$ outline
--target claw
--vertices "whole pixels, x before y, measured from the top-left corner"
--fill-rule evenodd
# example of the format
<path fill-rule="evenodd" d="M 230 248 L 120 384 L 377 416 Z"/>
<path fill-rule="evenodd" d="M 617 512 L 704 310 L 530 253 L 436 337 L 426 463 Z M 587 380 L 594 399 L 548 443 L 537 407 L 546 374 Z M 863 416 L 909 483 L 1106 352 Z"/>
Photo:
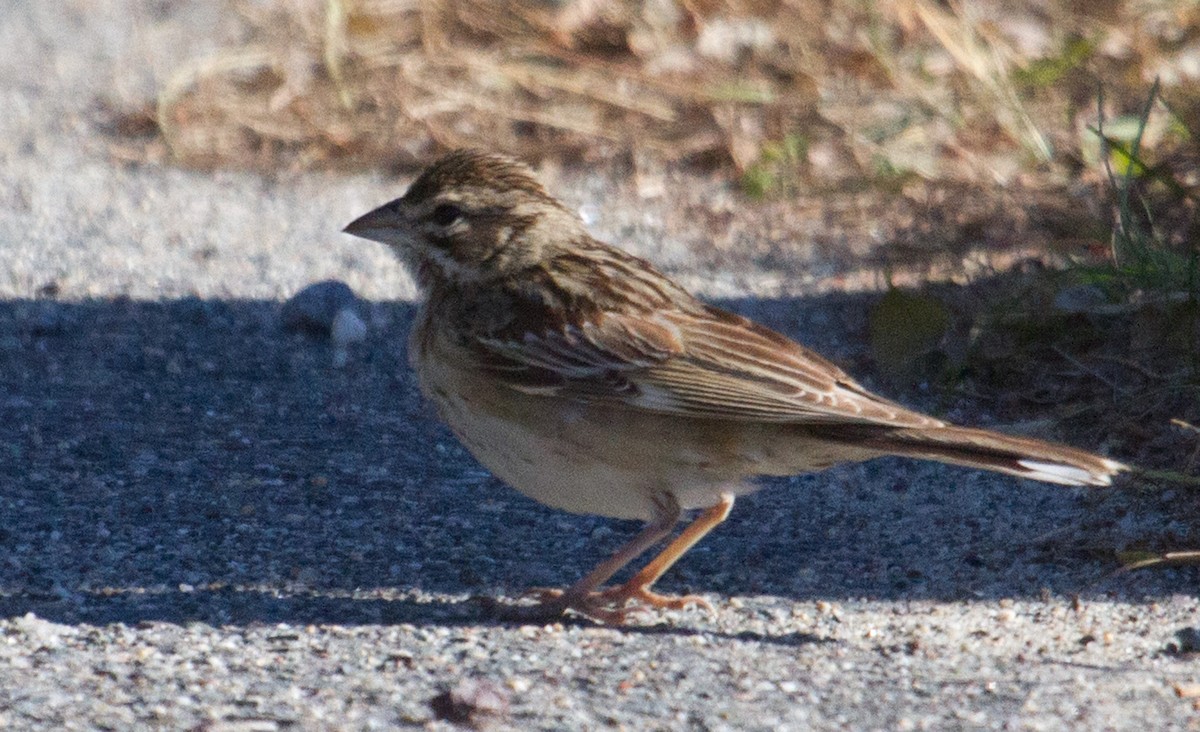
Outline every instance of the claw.
<path fill-rule="evenodd" d="M 614 608 L 607 605 L 607 601 L 600 597 L 600 593 L 592 593 L 591 595 L 570 604 L 570 609 L 607 625 L 624 625 L 631 611 L 621 608 Z"/>

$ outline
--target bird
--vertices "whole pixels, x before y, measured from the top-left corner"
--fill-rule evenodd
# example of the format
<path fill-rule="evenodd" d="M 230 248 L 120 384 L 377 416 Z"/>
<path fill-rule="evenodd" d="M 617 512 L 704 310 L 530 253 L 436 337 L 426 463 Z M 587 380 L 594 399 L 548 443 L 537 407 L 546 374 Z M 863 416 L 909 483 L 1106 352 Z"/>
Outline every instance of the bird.
<path fill-rule="evenodd" d="M 761 487 L 758 477 L 801 474 L 884 456 L 919 458 L 1069 486 L 1107 486 L 1128 465 L 1087 451 L 1040 440 L 947 423 L 873 393 L 832 362 L 774 330 L 700 300 L 645 260 L 590 236 L 580 216 L 546 190 L 529 166 L 510 156 L 463 148 L 442 155 L 420 173 L 403 195 L 353 220 L 343 231 L 388 246 L 413 276 L 421 297 L 409 338 L 408 355 L 421 390 L 462 444 L 494 475 L 528 497 L 557 510 L 645 522 L 634 537 L 568 588 L 533 591 L 534 604 L 508 603 L 500 616 L 525 620 L 554 619 L 573 612 L 607 624 L 623 624 L 631 612 L 710 605 L 703 596 L 662 596 L 651 587 L 675 562 L 728 516 L 736 498 Z M 621 570 L 670 536 L 685 515 L 699 513 L 656 555 L 622 585 L 604 586 Z"/>

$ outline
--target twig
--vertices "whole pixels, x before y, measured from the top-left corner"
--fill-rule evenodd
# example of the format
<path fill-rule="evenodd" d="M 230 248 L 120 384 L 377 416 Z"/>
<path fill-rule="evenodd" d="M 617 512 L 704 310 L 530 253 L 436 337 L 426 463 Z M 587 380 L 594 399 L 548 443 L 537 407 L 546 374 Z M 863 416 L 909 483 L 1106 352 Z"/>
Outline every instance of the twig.
<path fill-rule="evenodd" d="M 1130 562 L 1113 572 L 1111 576 L 1116 576 L 1144 568 L 1157 567 L 1167 565 L 1183 565 L 1200 563 L 1200 551 L 1188 550 L 1189 551 L 1165 552 L 1156 556 Z"/>
<path fill-rule="evenodd" d="M 1087 366 L 1073 356 L 1061 349 L 1059 346 L 1055 345 L 1052 350 L 1080 370 L 1105 384 L 1111 388 L 1115 395 L 1121 395 L 1122 391 L 1120 387 L 1109 379 L 1105 377 L 1094 369 Z"/>
<path fill-rule="evenodd" d="M 1173 418 L 1168 421 L 1173 425 L 1188 430 L 1200 435 L 1200 427 L 1199 427 L 1179 418 Z"/>

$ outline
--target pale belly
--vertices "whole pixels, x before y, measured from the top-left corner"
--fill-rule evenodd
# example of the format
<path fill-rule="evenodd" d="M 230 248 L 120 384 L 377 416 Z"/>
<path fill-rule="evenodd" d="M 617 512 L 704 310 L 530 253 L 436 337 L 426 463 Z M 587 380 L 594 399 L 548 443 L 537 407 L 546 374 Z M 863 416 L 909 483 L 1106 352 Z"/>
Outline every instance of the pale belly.
<path fill-rule="evenodd" d="M 796 439 L 781 437 L 778 427 L 684 419 L 680 417 L 570 403 L 563 400 L 525 394 L 502 387 L 487 389 L 468 387 L 461 374 L 447 368 L 435 373 L 419 364 L 417 370 L 423 393 L 436 405 L 441 416 L 471 453 L 496 476 L 532 499 L 561 510 L 620 518 L 649 520 L 654 517 L 656 501 L 668 493 L 684 510 L 710 507 L 725 493 L 744 494 L 756 487 L 745 479 L 758 474 L 789 474 L 824 468 L 840 460 L 820 456 L 809 443 L 802 451 L 807 457 L 797 465 Z"/>
<path fill-rule="evenodd" d="M 463 405 L 451 402 L 442 406 L 442 414 L 460 440 L 482 464 L 496 476 L 525 495 L 546 505 L 569 512 L 594 514 L 612 517 L 649 520 L 655 513 L 653 498 L 655 491 L 664 489 L 662 483 L 643 474 L 602 461 L 572 445 L 569 440 L 548 439 L 540 430 L 527 429 L 487 416 L 460 417 Z M 562 435 L 571 432 L 569 424 L 547 425 Z M 697 495 L 695 499 L 705 506 L 715 501 Z"/>

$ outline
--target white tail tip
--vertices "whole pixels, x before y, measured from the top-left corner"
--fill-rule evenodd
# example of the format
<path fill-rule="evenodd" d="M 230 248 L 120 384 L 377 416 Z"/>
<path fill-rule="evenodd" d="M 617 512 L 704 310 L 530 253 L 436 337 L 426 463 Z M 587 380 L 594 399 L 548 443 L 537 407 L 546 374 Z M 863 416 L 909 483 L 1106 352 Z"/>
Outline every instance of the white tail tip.
<path fill-rule="evenodd" d="M 1104 458 L 1101 463 L 1107 472 L 1092 471 L 1082 468 L 1061 463 L 1047 462 L 1031 459 L 1020 459 L 1017 464 L 1028 471 L 1026 477 L 1046 482 L 1068 485 L 1082 485 L 1109 486 L 1115 473 L 1128 469 L 1126 465 Z"/>

